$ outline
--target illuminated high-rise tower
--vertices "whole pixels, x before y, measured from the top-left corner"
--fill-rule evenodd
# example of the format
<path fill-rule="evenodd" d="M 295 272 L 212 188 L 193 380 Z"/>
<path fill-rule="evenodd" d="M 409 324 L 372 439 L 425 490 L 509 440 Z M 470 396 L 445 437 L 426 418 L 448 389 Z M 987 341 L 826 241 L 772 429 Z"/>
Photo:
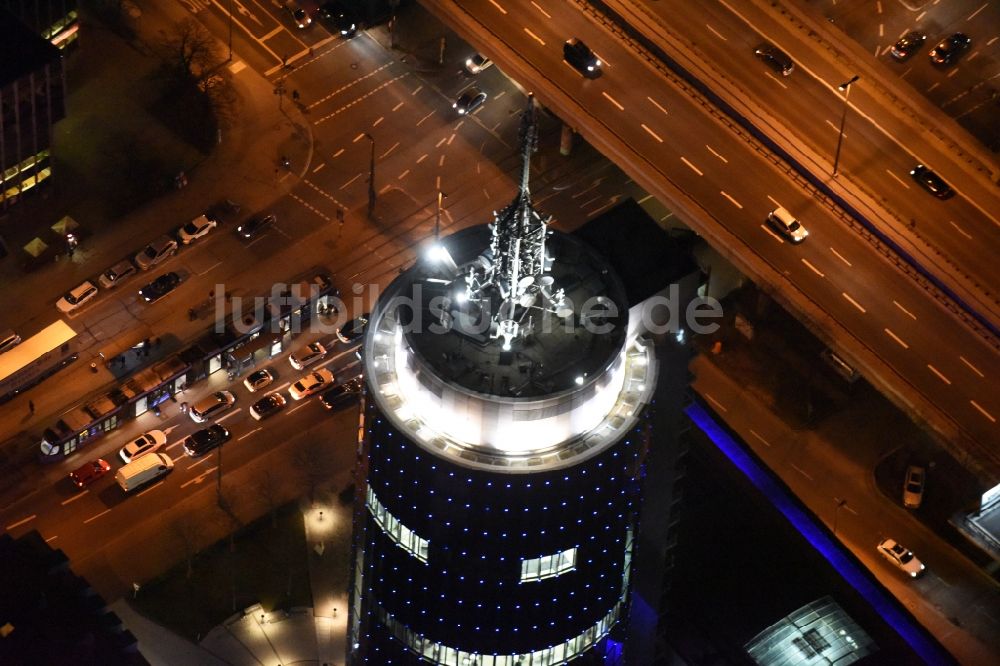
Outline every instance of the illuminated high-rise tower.
<path fill-rule="evenodd" d="M 376 665 L 416 663 L 489 666 L 556 664 L 598 651 L 627 613 L 632 552 L 648 432 L 645 409 L 657 376 L 653 349 L 630 325 L 624 287 L 604 259 L 576 237 L 547 229 L 547 221 L 532 208 L 528 187 L 529 166 L 537 135 L 531 99 L 522 124 L 523 173 L 516 198 L 487 226 L 468 228 L 443 239 L 434 256 L 403 273 L 383 292 L 370 317 L 363 353 L 366 392 L 357 484 L 349 637 L 351 663 Z"/>

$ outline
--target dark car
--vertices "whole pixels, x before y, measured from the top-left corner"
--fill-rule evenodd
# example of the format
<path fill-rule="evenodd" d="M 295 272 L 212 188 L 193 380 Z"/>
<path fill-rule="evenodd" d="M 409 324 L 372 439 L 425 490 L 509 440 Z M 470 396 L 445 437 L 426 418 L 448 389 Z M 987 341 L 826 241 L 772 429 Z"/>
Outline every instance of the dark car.
<path fill-rule="evenodd" d="M 357 17 L 351 8 L 340 2 L 331 1 L 327 2 L 320 6 L 319 11 L 321 18 L 328 22 L 344 37 L 348 39 L 356 35 L 359 26 L 359 22 Z"/>
<path fill-rule="evenodd" d="M 926 40 L 926 35 L 918 31 L 910 31 L 903 35 L 894 45 L 891 50 L 892 57 L 898 61 L 906 61 L 920 49 Z"/>
<path fill-rule="evenodd" d="M 69 477 L 73 484 L 79 488 L 83 488 L 100 478 L 109 472 L 110 468 L 110 464 L 102 459 L 97 459 L 87 463 L 69 473 Z"/>
<path fill-rule="evenodd" d="M 231 438 L 231 433 L 223 426 L 219 424 L 214 424 L 208 427 L 198 430 L 187 437 L 184 441 L 183 447 L 186 454 L 192 457 L 197 457 L 217 447 L 227 441 Z"/>
<path fill-rule="evenodd" d="M 482 105 L 487 98 L 487 94 L 472 86 L 464 92 L 453 104 L 453 108 L 457 111 L 459 115 L 465 115 L 470 114 Z"/>
<path fill-rule="evenodd" d="M 252 240 L 265 231 L 276 222 L 276 216 L 272 214 L 260 215 L 251 218 L 235 228 L 237 235 L 246 240 Z"/>
<path fill-rule="evenodd" d="M 368 322 L 369 314 L 366 313 L 348 322 L 343 327 L 337 328 L 336 333 L 337 337 L 344 343 L 350 343 L 358 339 L 363 336 Z"/>
<path fill-rule="evenodd" d="M 160 276 L 140 289 L 139 293 L 145 302 L 152 303 L 158 300 L 166 295 L 176 288 L 181 282 L 180 276 L 175 272 L 169 272 Z"/>
<path fill-rule="evenodd" d="M 910 173 L 914 180 L 926 190 L 935 196 L 940 199 L 947 199 L 953 196 L 954 192 L 946 182 L 930 169 L 924 165 L 918 164 Z"/>
<path fill-rule="evenodd" d="M 357 399 L 361 392 L 361 380 L 356 378 L 338 385 L 321 394 L 320 401 L 326 409 L 332 409 Z"/>
<path fill-rule="evenodd" d="M 792 60 L 784 51 L 770 43 L 765 42 L 754 49 L 754 55 L 761 60 L 777 73 L 786 76 L 790 75 L 794 69 L 794 64 Z"/>
<path fill-rule="evenodd" d="M 971 38 L 962 33 L 955 33 L 939 42 L 928 54 L 933 64 L 940 66 L 948 66 L 954 64 L 958 59 L 971 45 Z"/>
<path fill-rule="evenodd" d="M 277 392 L 272 392 L 262 397 L 251 406 L 250 411 L 252 418 L 259 421 L 275 414 L 283 409 L 286 405 L 286 401 L 283 395 Z"/>
<path fill-rule="evenodd" d="M 563 52 L 565 61 L 585 76 L 592 78 L 600 75 L 602 63 L 588 46 L 583 42 L 577 38 L 573 38 L 564 43 Z"/>

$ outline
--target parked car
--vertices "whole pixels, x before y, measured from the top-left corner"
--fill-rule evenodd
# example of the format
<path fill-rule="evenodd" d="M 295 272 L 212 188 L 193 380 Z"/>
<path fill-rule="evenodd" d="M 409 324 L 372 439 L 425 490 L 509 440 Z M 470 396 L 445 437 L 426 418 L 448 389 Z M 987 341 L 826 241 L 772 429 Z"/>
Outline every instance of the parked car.
<path fill-rule="evenodd" d="M 310 26 L 312 22 L 312 18 L 304 7 L 296 0 L 286 0 L 285 9 L 288 12 L 297 28 L 304 29 Z"/>
<path fill-rule="evenodd" d="M 252 417 L 256 420 L 262 420 L 279 412 L 285 407 L 286 401 L 283 395 L 278 392 L 273 392 L 265 395 L 254 403 L 249 410 Z"/>
<path fill-rule="evenodd" d="M 907 468 L 903 488 L 903 503 L 906 508 L 916 509 L 920 507 L 923 498 L 926 475 L 926 471 L 924 467 L 915 465 L 911 465 Z"/>
<path fill-rule="evenodd" d="M 925 570 L 925 565 L 910 551 L 893 539 L 886 539 L 878 544 L 877 549 L 879 554 L 895 566 L 913 578 L 920 576 Z"/>
<path fill-rule="evenodd" d="M 214 393 L 198 402 L 190 408 L 189 413 L 192 419 L 199 424 L 217 416 L 223 412 L 228 410 L 234 405 L 236 400 L 234 395 L 228 391 L 221 391 Z"/>
<path fill-rule="evenodd" d="M 72 483 L 79 488 L 83 488 L 107 474 L 111 467 L 109 463 L 103 459 L 97 459 L 86 463 L 69 473 L 69 477 Z"/>
<path fill-rule="evenodd" d="M 779 233 L 787 238 L 793 243 L 800 243 L 808 236 L 808 232 L 794 216 L 788 211 L 782 207 L 778 207 L 768 214 L 768 221 L 772 227 L 776 229 Z"/>
<path fill-rule="evenodd" d="M 255 238 L 265 231 L 276 222 L 276 216 L 272 214 L 260 215 L 250 218 L 236 228 L 237 235 L 246 240 L 251 240 Z"/>
<path fill-rule="evenodd" d="M 262 389 L 268 386 L 274 381 L 276 377 L 274 372 L 268 368 L 263 368 L 250 373 L 244 380 L 244 386 L 252 393 Z"/>
<path fill-rule="evenodd" d="M 475 75 L 492 66 L 493 62 L 487 57 L 478 53 L 476 53 L 465 60 L 465 69 L 471 74 Z"/>
<path fill-rule="evenodd" d="M 344 326 L 337 329 L 336 334 L 339 340 L 348 344 L 359 339 L 363 336 L 369 320 L 369 314 L 365 313 L 346 323 Z"/>
<path fill-rule="evenodd" d="M 319 369 L 306 375 L 293 384 L 289 389 L 289 393 L 292 399 L 298 401 L 334 384 L 335 379 L 333 374 L 329 370 L 325 369 Z"/>
<path fill-rule="evenodd" d="M 99 282 L 101 286 L 108 289 L 112 288 L 128 277 L 135 274 L 137 270 L 134 264 L 130 260 L 126 259 L 117 263 L 113 266 L 102 273 L 99 277 Z"/>
<path fill-rule="evenodd" d="M 320 6 L 319 11 L 321 17 L 332 25 L 344 38 L 349 39 L 355 36 L 359 27 L 359 20 L 353 9 L 349 6 L 342 2 L 336 1 L 327 2 Z"/>
<path fill-rule="evenodd" d="M 954 192 L 948 184 L 934 172 L 922 164 L 918 164 L 910 173 L 911 177 L 923 188 L 938 198 L 944 200 L 954 196 Z"/>
<path fill-rule="evenodd" d="M 22 340 L 19 334 L 12 330 L 8 330 L 0 334 L 0 354 L 9 351 L 18 345 Z"/>
<path fill-rule="evenodd" d="M 794 64 L 792 60 L 784 51 L 772 44 L 765 42 L 756 47 L 754 51 L 754 55 L 761 60 L 777 73 L 786 76 L 790 75 L 794 70 Z"/>
<path fill-rule="evenodd" d="M 326 409 L 332 409 L 355 400 L 360 396 L 362 388 L 361 380 L 356 378 L 342 384 L 339 384 L 321 394 L 320 401 Z"/>
<path fill-rule="evenodd" d="M 144 286 L 139 290 L 139 294 L 146 303 L 152 303 L 157 301 L 175 289 L 182 281 L 178 273 L 174 272 L 169 272 L 160 276 Z"/>
<path fill-rule="evenodd" d="M 77 309 L 97 295 L 98 289 L 91 281 L 85 281 L 72 289 L 61 297 L 56 304 L 57 309 L 61 312 L 68 313 Z"/>
<path fill-rule="evenodd" d="M 582 41 L 576 38 L 571 38 L 564 43 L 563 48 L 564 60 L 586 77 L 590 78 L 594 78 L 600 75 L 602 63 L 588 46 Z"/>
<path fill-rule="evenodd" d="M 453 105 L 453 107 L 459 115 L 467 115 L 472 113 L 484 103 L 487 98 L 486 94 L 475 87 L 471 87 L 462 93 Z"/>
<path fill-rule="evenodd" d="M 165 445 L 167 441 L 166 434 L 161 430 L 151 430 L 124 445 L 120 450 L 119 454 L 121 458 L 126 464 L 136 459 L 148 454 L 160 451 Z"/>
<path fill-rule="evenodd" d="M 202 214 L 178 229 L 178 237 L 182 244 L 186 245 L 191 243 L 196 240 L 205 236 L 218 226 L 218 221 L 204 214 Z"/>
<path fill-rule="evenodd" d="M 136 255 L 134 259 L 136 266 L 142 270 L 147 270 L 175 254 L 178 248 L 177 242 L 171 239 L 167 236 L 163 235 L 151 242 L 141 251 Z"/>
<path fill-rule="evenodd" d="M 327 353 L 326 349 L 320 342 L 315 342 L 309 344 L 303 349 L 289 356 L 290 365 L 297 370 L 302 370 L 306 367 L 319 361 L 325 357 Z"/>
<path fill-rule="evenodd" d="M 183 442 L 183 449 L 186 455 L 193 457 L 198 457 L 228 441 L 231 437 L 230 431 L 220 424 L 213 424 L 189 435 Z"/>
<path fill-rule="evenodd" d="M 934 65 L 947 67 L 955 63 L 960 57 L 971 46 L 971 38 L 961 32 L 956 32 L 939 42 L 929 53 L 930 60 Z"/>
<path fill-rule="evenodd" d="M 908 60 L 913 55 L 922 47 L 927 38 L 925 34 L 918 31 L 910 31 L 903 35 L 894 45 L 891 50 L 891 54 L 893 58 L 900 62 Z"/>

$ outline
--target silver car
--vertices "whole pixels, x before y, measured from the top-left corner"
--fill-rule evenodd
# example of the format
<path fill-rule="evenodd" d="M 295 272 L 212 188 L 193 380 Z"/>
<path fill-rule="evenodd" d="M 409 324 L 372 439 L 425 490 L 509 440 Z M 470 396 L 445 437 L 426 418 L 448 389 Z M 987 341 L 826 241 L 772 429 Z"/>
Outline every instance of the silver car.
<path fill-rule="evenodd" d="M 99 282 L 102 287 L 109 289 L 117 285 L 126 278 L 138 272 L 135 266 L 131 261 L 126 259 L 117 263 L 113 266 L 102 273 L 99 277 Z"/>
<path fill-rule="evenodd" d="M 146 270 L 160 263 L 177 252 L 178 247 L 177 242 L 165 235 L 163 235 L 151 242 L 141 251 L 136 255 L 134 260 L 136 265 L 142 270 Z"/>

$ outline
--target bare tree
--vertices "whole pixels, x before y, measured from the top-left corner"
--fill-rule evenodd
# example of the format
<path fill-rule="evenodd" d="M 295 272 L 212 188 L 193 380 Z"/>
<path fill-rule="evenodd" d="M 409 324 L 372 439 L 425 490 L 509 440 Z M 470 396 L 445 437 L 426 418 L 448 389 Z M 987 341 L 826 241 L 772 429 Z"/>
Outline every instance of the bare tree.
<path fill-rule="evenodd" d="M 315 501 L 316 490 L 320 484 L 330 479 L 333 471 L 333 461 L 329 454 L 329 444 L 317 439 L 310 438 L 301 442 L 296 448 L 292 457 L 293 464 L 302 476 L 308 490 L 308 495 L 310 502 Z"/>
<path fill-rule="evenodd" d="M 183 513 L 174 520 L 171 527 L 173 532 L 181 546 L 183 555 L 186 561 L 186 578 L 190 578 L 193 573 L 193 560 L 200 551 L 199 542 L 200 531 L 198 522 L 191 513 Z"/>
<path fill-rule="evenodd" d="M 191 18 L 186 18 L 173 26 L 166 34 L 160 46 L 164 59 L 167 72 L 181 82 L 200 83 L 209 76 L 211 71 L 223 62 L 220 47 L 215 37 L 200 23 Z"/>
<path fill-rule="evenodd" d="M 277 528 L 278 524 L 277 519 L 277 511 L 281 502 L 279 479 L 270 468 L 263 468 L 255 477 L 253 487 L 261 499 L 265 504 L 271 517 L 272 528 Z"/>

